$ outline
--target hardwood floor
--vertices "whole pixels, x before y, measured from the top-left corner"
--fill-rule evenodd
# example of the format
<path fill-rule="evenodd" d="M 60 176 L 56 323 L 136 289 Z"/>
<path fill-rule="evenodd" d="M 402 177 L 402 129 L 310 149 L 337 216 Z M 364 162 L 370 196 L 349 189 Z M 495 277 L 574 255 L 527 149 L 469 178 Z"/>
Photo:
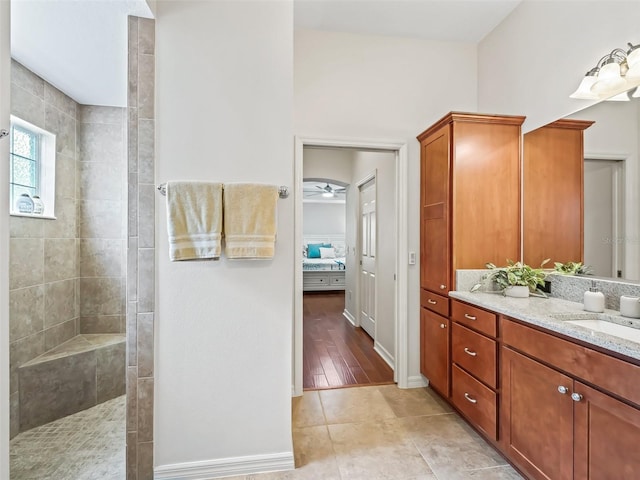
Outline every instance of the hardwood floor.
<path fill-rule="evenodd" d="M 345 304 L 343 290 L 334 292 L 305 293 L 303 299 L 303 389 L 310 390 L 336 388 L 359 385 L 376 385 L 393 383 L 393 371 L 387 364 L 373 349 L 373 340 L 360 328 L 353 327 L 342 314 Z"/>

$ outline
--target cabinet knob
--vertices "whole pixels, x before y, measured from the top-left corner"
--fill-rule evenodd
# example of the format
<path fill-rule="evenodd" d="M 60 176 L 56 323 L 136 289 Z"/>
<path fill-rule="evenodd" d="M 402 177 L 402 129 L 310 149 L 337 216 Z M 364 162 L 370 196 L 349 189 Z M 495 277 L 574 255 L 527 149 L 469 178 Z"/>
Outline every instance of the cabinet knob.
<path fill-rule="evenodd" d="M 441 329 L 445 329 L 446 328 L 446 324 L 442 323 L 441 322 L 440 327 Z"/>
<path fill-rule="evenodd" d="M 571 395 L 572 400 L 576 402 L 580 402 L 583 398 L 583 397 L 581 394 L 573 392 Z"/>
<path fill-rule="evenodd" d="M 475 316 L 473 316 L 465 313 L 464 316 L 466 318 L 470 320 L 475 320 L 478 318 Z"/>
<path fill-rule="evenodd" d="M 441 290 L 445 290 L 447 288 L 446 285 L 442 284 L 441 283 L 440 288 Z"/>
<path fill-rule="evenodd" d="M 464 395 L 465 399 L 471 403 L 475 404 L 476 402 L 477 404 L 477 399 L 472 398 L 469 394 L 465 392 Z"/>
<path fill-rule="evenodd" d="M 477 352 L 469 350 L 466 346 L 464 349 L 464 352 L 473 357 L 477 356 Z"/>
<path fill-rule="evenodd" d="M 431 300 L 433 299 L 428 299 L 427 301 L 428 303 L 433 305 L 437 304 L 437 301 Z"/>
<path fill-rule="evenodd" d="M 564 386 L 560 385 L 557 389 L 559 393 L 563 394 L 567 394 L 568 392 L 568 388 Z"/>

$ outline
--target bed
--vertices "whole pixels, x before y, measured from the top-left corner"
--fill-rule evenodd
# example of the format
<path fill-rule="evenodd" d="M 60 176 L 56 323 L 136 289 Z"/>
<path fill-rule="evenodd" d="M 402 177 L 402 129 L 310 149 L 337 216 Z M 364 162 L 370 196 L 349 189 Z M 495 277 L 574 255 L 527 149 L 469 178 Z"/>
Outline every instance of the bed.
<path fill-rule="evenodd" d="M 345 290 L 345 282 L 346 260 L 345 253 L 344 236 L 327 236 L 317 237 L 304 237 L 303 266 L 303 291 L 318 291 Z M 320 257 L 316 256 L 321 253 Z"/>

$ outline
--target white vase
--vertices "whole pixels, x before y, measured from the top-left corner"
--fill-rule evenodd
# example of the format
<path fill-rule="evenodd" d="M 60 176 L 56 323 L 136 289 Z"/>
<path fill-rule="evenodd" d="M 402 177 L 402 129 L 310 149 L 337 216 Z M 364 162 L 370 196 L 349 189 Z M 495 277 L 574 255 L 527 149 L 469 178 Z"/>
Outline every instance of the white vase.
<path fill-rule="evenodd" d="M 524 286 L 516 285 L 517 286 L 512 286 L 505 288 L 504 292 L 505 296 L 517 298 L 525 298 L 529 297 L 530 290 L 528 286 Z"/>

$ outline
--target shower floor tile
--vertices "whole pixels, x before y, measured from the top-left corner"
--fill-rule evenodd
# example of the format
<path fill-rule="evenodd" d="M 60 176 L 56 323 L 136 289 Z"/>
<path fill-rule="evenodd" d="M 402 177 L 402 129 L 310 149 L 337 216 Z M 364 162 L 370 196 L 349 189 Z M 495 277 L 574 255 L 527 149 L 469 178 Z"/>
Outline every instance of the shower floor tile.
<path fill-rule="evenodd" d="M 124 395 L 91 408 L 30 430 L 17 435 L 10 443 L 11 480 L 121 480 L 125 478 L 125 397 Z"/>

